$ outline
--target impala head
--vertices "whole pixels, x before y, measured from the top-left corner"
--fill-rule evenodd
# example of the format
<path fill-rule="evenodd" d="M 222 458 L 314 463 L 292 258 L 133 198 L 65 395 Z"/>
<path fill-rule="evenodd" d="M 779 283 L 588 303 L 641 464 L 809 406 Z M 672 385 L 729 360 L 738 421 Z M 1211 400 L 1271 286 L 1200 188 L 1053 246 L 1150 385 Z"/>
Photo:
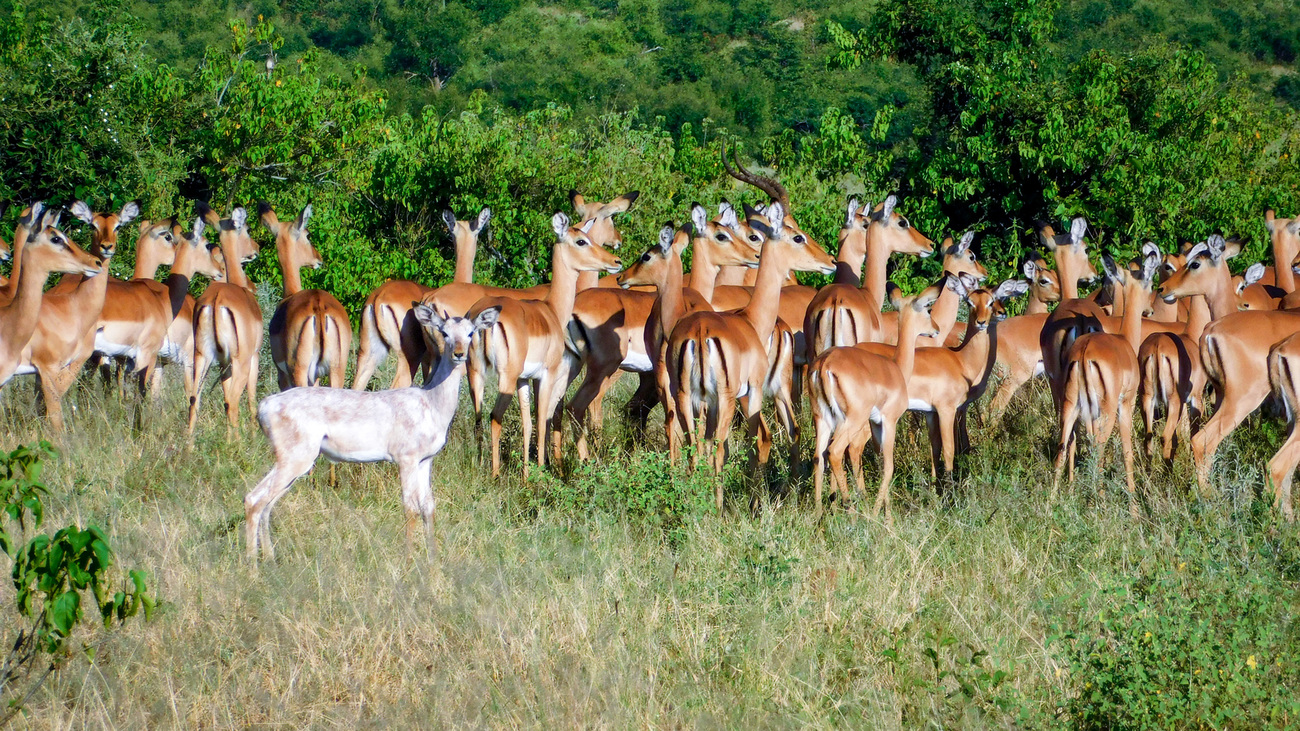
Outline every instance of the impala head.
<path fill-rule="evenodd" d="M 225 277 L 225 261 L 219 247 L 210 244 L 204 235 L 206 226 L 202 217 L 195 217 L 191 231 L 187 234 L 181 232 L 179 222 L 173 225 L 172 234 L 177 240 L 173 270 L 191 270 L 196 274 L 204 275 L 215 281 L 223 281 Z"/>
<path fill-rule="evenodd" d="M 196 214 L 203 218 L 207 226 L 217 230 L 219 245 L 226 247 L 239 259 L 238 264 L 250 263 L 259 255 L 260 247 L 252 238 L 248 229 L 247 211 L 242 207 L 234 208 L 229 218 L 223 219 L 207 203 L 200 201 L 195 204 Z"/>
<path fill-rule="evenodd" d="M 949 236 L 943 243 L 943 265 L 945 273 L 958 274 L 964 273 L 973 276 L 978 283 L 987 279 L 988 273 L 985 267 L 977 261 L 977 257 L 971 246 L 973 239 L 973 232 L 965 232 L 956 244 Z"/>
<path fill-rule="evenodd" d="M 25 259 L 34 270 L 42 270 L 52 273 L 66 273 L 81 274 L 89 278 L 100 274 L 104 268 L 103 260 L 86 252 L 69 239 L 65 233 L 58 229 L 60 213 L 43 208 L 38 202 L 20 224 L 28 226 L 30 233 L 23 251 Z"/>
<path fill-rule="evenodd" d="M 570 220 L 565 213 L 555 213 L 552 219 L 552 227 L 557 239 L 554 249 L 555 261 L 572 270 L 617 273 L 623 266 L 616 255 L 594 242 L 589 233 L 594 227 L 596 219 L 589 219 L 579 226 L 572 226 Z"/>
<path fill-rule="evenodd" d="M 1260 282 L 1266 272 L 1266 268 L 1263 263 L 1257 262 L 1248 267 L 1242 276 L 1234 277 L 1234 290 L 1239 300 L 1238 309 L 1243 311 L 1248 310 L 1262 310 L 1277 309 L 1273 299 L 1266 290 L 1261 297 L 1254 297 L 1247 289 Z"/>
<path fill-rule="evenodd" d="M 1276 217 L 1274 211 L 1270 209 L 1265 212 L 1265 224 L 1270 236 L 1272 247 L 1276 258 L 1279 253 L 1283 261 L 1300 255 L 1300 216 L 1288 219 Z"/>
<path fill-rule="evenodd" d="M 1227 261 L 1239 251 L 1239 244 L 1227 242 L 1217 234 L 1210 237 L 1207 241 L 1195 244 L 1183 255 L 1184 265 L 1164 277 L 1157 291 L 1159 296 L 1168 304 L 1181 297 L 1210 294 L 1230 285 L 1231 277 Z"/>
<path fill-rule="evenodd" d="M 1055 270 L 1050 267 L 1046 261 L 1036 255 L 1032 255 L 1022 266 L 1022 272 L 1029 284 L 1031 295 L 1034 299 L 1044 303 L 1049 303 L 1059 301 L 1061 297 L 1060 280 Z"/>
<path fill-rule="evenodd" d="M 657 286 L 667 279 L 667 271 L 674 252 L 678 257 L 689 241 L 692 227 L 688 224 L 676 230 L 670 221 L 660 230 L 657 241 L 636 261 L 618 275 L 618 283 L 625 289 L 638 285 Z"/>
<path fill-rule="evenodd" d="M 101 257 L 107 260 L 114 255 L 118 239 L 117 233 L 120 227 L 127 224 L 139 215 L 139 204 L 133 201 L 128 203 L 117 213 L 97 214 L 92 211 L 88 204 L 83 201 L 75 201 L 70 210 L 74 217 L 92 227 L 92 242 Z"/>
<path fill-rule="evenodd" d="M 174 219 L 155 220 L 143 219 L 138 224 L 139 236 L 136 242 L 136 253 L 137 259 L 149 257 L 161 265 L 171 266 L 175 260 L 177 237 L 172 233 Z"/>
<path fill-rule="evenodd" d="M 734 229 L 726 225 L 720 220 L 709 220 L 706 209 L 700 203 L 693 203 L 691 209 L 691 222 L 693 226 L 693 237 L 696 253 L 707 248 L 711 260 L 719 266 L 744 266 L 752 268 L 758 268 L 761 246 L 754 246 L 740 237 Z M 731 213 L 731 217 L 735 216 L 734 208 Z"/>
<path fill-rule="evenodd" d="M 307 205 L 292 223 L 281 223 L 271 205 L 265 201 L 258 201 L 258 215 L 261 222 L 275 237 L 275 246 L 280 260 L 285 266 L 299 268 L 306 266 L 318 269 L 322 266 L 323 262 L 319 253 L 310 242 L 307 229 L 312 213 L 312 205 Z"/>
<path fill-rule="evenodd" d="M 1066 233 L 1057 234 L 1051 224 L 1043 223 L 1038 224 L 1038 233 L 1041 243 L 1054 257 L 1057 270 L 1064 276 L 1068 273 L 1076 279 L 1079 285 L 1093 284 L 1099 277 L 1098 272 L 1088 259 L 1085 237 L 1087 230 L 1087 220 L 1081 216 L 1073 219 L 1068 225 Z"/>
<path fill-rule="evenodd" d="M 896 211 L 897 197 L 890 194 L 870 215 L 871 222 L 867 235 L 883 241 L 886 249 L 890 253 L 901 253 L 918 255 L 924 258 L 930 256 L 934 251 L 934 242 L 917 230 L 908 219 Z"/>
<path fill-rule="evenodd" d="M 1128 266 L 1121 266 L 1116 263 L 1111 253 L 1107 251 L 1102 254 L 1103 266 L 1106 277 L 1131 301 L 1138 295 L 1148 295 L 1162 259 L 1158 252 L 1146 251 Z"/>
<path fill-rule="evenodd" d="M 432 337 L 434 341 L 442 343 L 442 352 L 448 356 L 456 366 L 466 363 L 472 339 L 475 333 L 489 329 L 496 325 L 501 310 L 500 306 L 487 307 L 471 320 L 463 317 L 450 317 L 421 302 L 414 302 L 412 311 L 416 319 Z"/>
<path fill-rule="evenodd" d="M 595 201 L 588 201 L 576 190 L 571 190 L 569 196 L 579 221 L 593 223 L 589 233 L 590 239 L 597 245 L 616 249 L 621 246 L 622 236 L 613 223 L 613 216 L 628 211 L 639 196 L 639 191 L 633 191 L 622 195 L 606 203 Z"/>
<path fill-rule="evenodd" d="M 788 226 L 782 203 L 774 203 L 767 208 L 765 220 L 755 220 L 752 225 L 761 230 L 766 240 L 761 256 L 779 256 L 788 265 L 788 270 L 832 274 L 836 271 L 834 259 L 814 240 L 799 228 Z"/>
<path fill-rule="evenodd" d="M 1005 303 L 1012 298 L 1029 292 L 1030 286 L 1027 281 L 1014 279 L 1004 281 L 996 289 L 976 288 L 977 284 L 970 275 L 963 274 L 956 277 L 949 277 L 944 283 L 965 299 L 969 305 L 970 311 L 968 322 L 974 326 L 978 332 L 985 332 L 992 323 L 999 322 L 1007 317 Z"/>
<path fill-rule="evenodd" d="M 941 282 L 931 286 L 914 296 L 904 296 L 898 288 L 891 284 L 889 294 L 890 303 L 899 313 L 899 332 L 904 332 L 915 326 L 916 320 L 921 320 L 921 326 L 917 331 L 918 337 L 932 337 L 938 335 L 940 330 L 933 321 L 931 311 L 932 307 L 946 285 Z"/>
<path fill-rule="evenodd" d="M 457 220 L 452 211 L 446 209 L 442 213 L 442 219 L 458 252 L 464 249 L 475 250 L 479 238 L 487 228 L 491 218 L 492 213 L 490 208 L 484 207 L 474 219 Z"/>
<path fill-rule="evenodd" d="M 731 203 L 724 199 L 720 203 L 718 207 L 718 216 L 713 220 L 730 229 L 738 240 L 748 245 L 756 251 L 760 250 L 765 240 L 762 233 L 751 224 L 748 217 L 740 217 Z"/>

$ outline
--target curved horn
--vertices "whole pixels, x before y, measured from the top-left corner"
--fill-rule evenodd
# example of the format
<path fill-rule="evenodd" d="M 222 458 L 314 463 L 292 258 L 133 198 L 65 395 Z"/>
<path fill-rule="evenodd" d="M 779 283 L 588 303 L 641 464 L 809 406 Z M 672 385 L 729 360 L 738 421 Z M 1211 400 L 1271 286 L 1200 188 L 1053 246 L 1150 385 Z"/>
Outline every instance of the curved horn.
<path fill-rule="evenodd" d="M 724 144 L 722 159 L 724 168 L 731 177 L 758 188 L 769 195 L 772 201 L 781 203 L 784 210 L 789 210 L 789 194 L 786 188 L 774 179 L 768 177 L 756 175 L 745 169 L 738 159 L 738 151 L 734 148 L 730 149 L 736 167 L 734 171 L 728 163 L 728 151 Z"/>

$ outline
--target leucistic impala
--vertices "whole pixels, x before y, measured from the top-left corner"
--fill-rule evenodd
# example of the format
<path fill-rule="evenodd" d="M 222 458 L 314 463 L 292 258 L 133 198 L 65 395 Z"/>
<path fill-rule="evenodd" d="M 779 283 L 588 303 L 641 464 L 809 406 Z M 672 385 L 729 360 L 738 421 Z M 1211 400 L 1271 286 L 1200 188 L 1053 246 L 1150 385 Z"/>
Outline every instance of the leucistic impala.
<path fill-rule="evenodd" d="M 436 502 L 431 487 L 431 459 L 443 449 L 460 397 L 460 386 L 473 335 L 495 324 L 499 308 L 484 308 L 473 321 L 457 317 L 445 319 L 426 305 L 417 305 L 411 310 L 422 326 L 441 343 L 441 353 L 423 387 L 364 392 L 318 387 L 297 388 L 268 396 L 258 407 L 258 420 L 271 446 L 275 462 L 268 473 L 245 498 L 247 555 L 255 561 L 259 545 L 264 558 L 273 557 L 269 519 L 276 502 L 286 494 L 296 479 L 311 470 L 319 456 L 342 462 L 395 462 L 398 466 L 403 502 L 407 515 L 407 540 L 412 541 L 417 519 L 422 520 L 430 560 L 437 556 L 433 525 Z"/>
<path fill-rule="evenodd" d="M 552 279 L 546 299 L 539 301 L 518 300 L 507 296 L 486 296 L 469 309 L 468 317 L 473 320 L 486 309 L 500 308 L 498 322 L 478 341 L 472 352 L 468 372 L 472 399 L 477 413 L 482 411 L 486 375 L 490 369 L 498 375 L 498 397 L 491 414 L 492 474 L 498 476 L 501 468 L 500 445 L 503 418 L 512 398 L 518 393 L 522 420 L 524 478 L 529 476 L 529 450 L 532 437 L 529 409 L 531 381 L 537 380 L 537 463 L 540 468 L 546 464 L 545 443 L 554 432 L 553 451 L 559 453 L 558 431 L 553 432 L 552 425 L 567 380 L 570 361 L 566 356 L 566 327 L 572 315 L 579 272 L 618 272 L 622 264 L 616 256 L 591 240 L 589 233 L 596 219 L 590 219 L 579 227 L 572 226 L 567 214 L 557 213 L 552 217 L 552 229 L 557 238 L 552 255 Z"/>
<path fill-rule="evenodd" d="M 815 515 L 821 517 L 823 477 L 828 460 L 833 490 L 838 488 L 842 505 L 852 506 L 844 463 L 845 456 L 850 457 L 859 494 L 866 498 L 862 469 L 862 454 L 867 442 L 874 439 L 881 454 L 881 478 L 873 511 L 875 516 L 883 507 L 887 521 L 891 522 L 890 489 L 894 468 L 894 450 L 897 422 L 909 406 L 908 383 L 914 371 L 917 337 L 938 333 L 929 312 L 940 293 L 940 286 L 931 286 L 914 297 L 896 297 L 892 304 L 900 313 L 898 339 L 900 346 L 894 349 L 893 357 L 887 357 L 856 347 L 831 347 L 810 363 L 807 389 L 816 433 L 814 479 Z"/>

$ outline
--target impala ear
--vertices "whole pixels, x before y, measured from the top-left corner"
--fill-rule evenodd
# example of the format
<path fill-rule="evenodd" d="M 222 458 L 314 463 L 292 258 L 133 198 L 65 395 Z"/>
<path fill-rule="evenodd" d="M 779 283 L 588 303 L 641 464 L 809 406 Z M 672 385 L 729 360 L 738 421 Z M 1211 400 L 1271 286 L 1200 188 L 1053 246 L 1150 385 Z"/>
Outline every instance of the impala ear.
<path fill-rule="evenodd" d="M 1226 243 L 1223 237 L 1215 233 L 1209 237 L 1205 243 L 1211 260 L 1216 263 L 1225 256 L 1226 250 Z"/>
<path fill-rule="evenodd" d="M 778 202 L 774 202 L 766 209 L 766 218 L 772 231 L 778 232 L 782 229 L 785 212 L 782 204 Z"/>
<path fill-rule="evenodd" d="M 1224 250 L 1224 257 L 1230 259 L 1235 257 L 1241 253 L 1241 241 L 1227 241 Z"/>
<path fill-rule="evenodd" d="M 657 242 L 659 253 L 665 257 L 669 255 L 675 232 L 675 228 L 672 223 L 668 223 L 660 231 Z"/>
<path fill-rule="evenodd" d="M 1022 273 L 1027 279 L 1032 280 L 1036 278 L 1038 269 L 1037 263 L 1032 259 L 1027 259 L 1022 266 Z"/>
<path fill-rule="evenodd" d="M 480 212 L 472 229 L 475 235 L 479 235 L 485 228 L 488 224 L 493 213 L 489 207 L 484 207 Z"/>
<path fill-rule="evenodd" d="M 63 211 L 60 209 L 50 209 L 45 212 L 44 221 L 41 229 L 46 227 L 58 229 L 59 228 Z"/>
<path fill-rule="evenodd" d="M 949 275 L 945 277 L 945 284 L 946 288 L 952 291 L 960 297 L 964 299 L 968 297 L 970 293 L 977 285 L 973 277 L 965 273 L 954 275 Z"/>
<path fill-rule="evenodd" d="M 887 221 L 893 213 L 897 203 L 897 197 L 894 195 L 890 195 L 885 199 L 880 212 L 880 220 L 884 220 Z"/>
<path fill-rule="evenodd" d="M 242 207 L 236 207 L 231 214 L 231 220 L 235 229 L 242 229 L 246 227 L 247 221 L 247 211 Z"/>
<path fill-rule="evenodd" d="M 1141 265 L 1142 278 L 1145 285 L 1150 285 L 1153 280 L 1162 260 L 1161 256 L 1158 249 L 1153 247 L 1154 250 L 1144 250 Z"/>
<path fill-rule="evenodd" d="M 970 249 L 973 239 L 974 233 L 969 231 L 962 235 L 957 245 L 957 249 L 956 253 L 960 254 Z"/>
<path fill-rule="evenodd" d="M 1142 255 L 1145 257 L 1154 255 L 1163 259 L 1163 254 L 1157 245 L 1154 242 L 1148 241 L 1142 245 L 1141 250 Z"/>
<path fill-rule="evenodd" d="M 585 217 L 584 211 L 586 205 L 585 198 L 575 189 L 571 189 L 569 192 L 569 198 L 571 204 L 578 216 Z"/>
<path fill-rule="evenodd" d="M 191 234 L 191 238 L 195 244 L 199 243 L 203 239 L 205 228 L 205 223 L 202 216 L 197 216 L 194 222 Z"/>
<path fill-rule="evenodd" d="M 1286 227 L 1287 231 L 1293 235 L 1300 234 L 1300 216 L 1292 219 Z"/>
<path fill-rule="evenodd" d="M 20 215 L 19 225 L 35 228 L 34 224 L 42 220 L 45 209 L 43 201 L 36 201 L 30 205 L 25 214 Z"/>
<path fill-rule="evenodd" d="M 723 198 L 719 202 L 717 211 L 720 218 L 729 208 L 734 210 L 732 205 L 727 199 Z"/>
<path fill-rule="evenodd" d="M 118 227 L 124 226 L 136 218 L 140 213 L 140 208 L 139 203 L 135 201 L 131 201 L 124 205 L 118 215 Z"/>
<path fill-rule="evenodd" d="M 87 203 L 83 201 L 77 200 L 69 209 L 73 216 L 84 223 L 89 224 L 93 224 L 94 215 Z"/>
<path fill-rule="evenodd" d="M 1271 209 L 1266 210 L 1264 215 L 1266 228 L 1270 234 L 1274 233 L 1275 223 L 1274 225 L 1275 217 L 1275 212 Z"/>
<path fill-rule="evenodd" d="M 994 292 L 993 296 L 996 300 L 1003 301 L 1027 293 L 1030 286 L 1028 281 L 1016 279 L 1010 279 L 1001 283 Z"/>
<path fill-rule="evenodd" d="M 887 299 L 895 310 L 901 311 L 905 303 L 901 288 L 896 284 L 892 282 L 887 282 Z"/>
<path fill-rule="evenodd" d="M 1118 282 L 1122 280 L 1121 272 L 1112 255 L 1109 251 L 1102 252 L 1102 262 L 1104 271 L 1108 279 Z"/>
<path fill-rule="evenodd" d="M 596 219 L 592 218 L 585 221 L 582 225 L 578 227 L 581 232 L 585 234 L 589 233 L 594 226 Z"/>
<path fill-rule="evenodd" d="M 412 311 L 417 321 L 428 330 L 437 330 L 443 327 L 446 323 L 446 319 L 432 307 L 422 302 L 413 302 Z"/>
<path fill-rule="evenodd" d="M 630 209 L 639 196 L 639 191 L 632 191 L 614 199 L 600 209 L 596 216 L 607 218 L 619 213 L 624 213 Z"/>
<path fill-rule="evenodd" d="M 938 298 L 941 292 L 940 287 L 936 286 L 931 286 L 916 296 L 913 300 L 911 306 L 918 312 L 928 312 Z"/>
<path fill-rule="evenodd" d="M 498 322 L 501 309 L 501 305 L 496 305 L 485 309 L 476 316 L 473 323 L 476 330 L 486 330 L 495 326 Z"/>
<path fill-rule="evenodd" d="M 694 226 L 694 232 L 695 236 L 703 236 L 707 228 L 708 219 L 706 210 L 700 203 L 693 203 L 690 211 L 691 221 Z"/>
<path fill-rule="evenodd" d="M 735 209 L 728 204 L 720 213 L 719 222 L 724 226 L 731 228 L 739 226 L 739 221 Z"/>
<path fill-rule="evenodd" d="M 1072 220 L 1070 226 L 1070 243 L 1073 245 L 1081 245 L 1086 234 L 1087 228 L 1087 222 L 1085 218 L 1081 216 Z"/>
<path fill-rule="evenodd" d="M 1260 281 L 1266 272 L 1266 268 L 1263 263 L 1257 262 L 1248 267 L 1243 277 L 1243 282 L 1245 286 L 1250 286 Z"/>
<path fill-rule="evenodd" d="M 551 219 L 552 230 L 559 239 L 564 237 L 570 225 L 570 220 L 568 216 L 562 212 L 556 212 Z"/>
<path fill-rule="evenodd" d="M 443 223 L 453 237 L 455 233 L 456 219 L 451 210 L 444 210 L 441 215 Z"/>
<path fill-rule="evenodd" d="M 856 196 L 848 198 L 844 227 L 849 228 L 853 226 L 856 220 L 858 209 L 859 211 L 859 202 Z"/>
<path fill-rule="evenodd" d="M 299 231 L 306 232 L 308 224 L 313 212 L 312 206 L 309 203 L 301 212 L 295 224 L 295 226 Z"/>

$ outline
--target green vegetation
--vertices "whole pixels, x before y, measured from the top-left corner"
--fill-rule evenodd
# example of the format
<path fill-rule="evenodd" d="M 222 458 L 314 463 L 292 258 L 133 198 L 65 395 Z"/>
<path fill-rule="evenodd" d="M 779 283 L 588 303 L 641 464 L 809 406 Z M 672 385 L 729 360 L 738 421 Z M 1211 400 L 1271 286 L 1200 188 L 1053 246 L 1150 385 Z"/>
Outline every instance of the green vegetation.
<path fill-rule="evenodd" d="M 1300 724 L 1300 536 L 1269 507 L 1260 469 L 1281 438 L 1274 421 L 1253 419 L 1219 450 L 1219 498 L 1203 502 L 1190 495 L 1190 465 L 1146 465 L 1144 520 L 1130 521 L 1117 467 L 1084 463 L 1076 490 L 1048 501 L 1053 441 L 1047 394 L 1032 386 L 996 432 L 972 416 L 973 450 L 942 497 L 931 490 L 923 428 L 904 425 L 895 484 L 898 524 L 811 518 L 805 481 L 776 463 L 764 484 L 738 472 L 727 475 L 729 514 L 713 514 L 706 477 L 666 464 L 659 432 L 645 441 L 612 415 L 593 462 L 521 483 L 517 453 L 500 481 L 487 478 L 463 412 L 434 470 L 442 559 L 432 571 L 404 549 L 395 469 L 348 465 L 301 480 L 276 510 L 278 561 L 255 568 L 242 561 L 242 497 L 270 464 L 264 439 L 249 425 L 230 443 L 217 408 L 203 410 L 194 449 L 185 448 L 180 388 L 173 374 L 158 403 L 123 402 L 86 380 L 68 396 L 69 428 L 39 504 L 53 523 L 104 526 L 62 532 L 31 550 L 9 541 L 27 619 L 54 622 L 61 666 L 27 701 L 29 726 L 792 726 L 1100 728 L 1288 728 Z M 0 35 L 0 201 L 86 199 L 102 210 L 139 198 L 147 218 L 188 214 L 194 198 L 224 209 L 266 198 L 283 211 L 314 203 L 312 238 L 327 264 L 305 279 L 335 293 L 355 313 L 368 291 L 390 276 L 441 284 L 451 276 L 451 249 L 437 213 L 495 212 L 475 270 L 480 281 L 522 286 L 547 276 L 550 213 L 567 208 L 570 187 L 599 199 L 639 188 L 638 205 L 619 222 L 634 253 L 693 201 L 759 201 L 722 174 L 721 152 L 734 146 L 787 184 L 799 222 L 833 250 L 846 195 L 902 195 L 901 211 L 933 239 L 973 228 L 993 277 L 1006 276 L 1029 244 L 1033 219 L 1086 214 L 1103 246 L 1127 253 L 1148 237 L 1166 246 L 1218 230 L 1246 238 L 1242 267 L 1264 255 L 1263 209 L 1300 212 L 1299 9 L 1284 0 L 1261 0 L 1224 9 L 1208 0 L 904 0 L 800 6 L 765 0 L 538 5 L 512 1 L 287 4 L 111 0 L 40 5 L 3 0 Z M 64 597 L 88 589 L 115 619 L 148 606 L 142 586 L 120 595 L 70 569 L 47 590 L 28 580 L 60 546 L 80 571 L 109 568 L 98 548 L 109 534 L 122 562 L 144 569 L 169 606 L 156 619 L 93 635 Z M 0 444 L 38 443 L 42 424 L 22 378 L 0 392 Z M 279 294 L 274 256 L 251 265 L 267 314 Z M 909 289 L 936 276 L 938 262 L 908 260 L 891 276 Z M 265 352 L 259 394 L 274 387 Z M 130 270 L 129 242 L 112 267 Z M 506 445 L 518 445 L 517 423 L 507 422 Z M 607 413 L 630 395 L 622 383 Z"/>

